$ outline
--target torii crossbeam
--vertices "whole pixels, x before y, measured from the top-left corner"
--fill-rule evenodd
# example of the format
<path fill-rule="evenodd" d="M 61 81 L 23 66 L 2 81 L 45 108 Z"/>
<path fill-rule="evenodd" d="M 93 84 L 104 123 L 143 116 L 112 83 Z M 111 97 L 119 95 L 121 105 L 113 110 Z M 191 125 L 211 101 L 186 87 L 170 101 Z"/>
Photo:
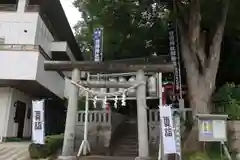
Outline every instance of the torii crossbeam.
<path fill-rule="evenodd" d="M 72 61 L 46 61 L 44 62 L 44 66 L 45 70 L 52 71 L 71 71 L 76 68 L 80 70 L 80 71 L 97 72 L 135 72 L 139 70 L 142 70 L 146 72 L 172 72 L 174 69 L 173 65 L 166 56 L 155 56 L 157 57 L 145 58 L 125 59 L 121 60 L 107 61 L 102 62 L 84 61 L 70 62 Z"/>

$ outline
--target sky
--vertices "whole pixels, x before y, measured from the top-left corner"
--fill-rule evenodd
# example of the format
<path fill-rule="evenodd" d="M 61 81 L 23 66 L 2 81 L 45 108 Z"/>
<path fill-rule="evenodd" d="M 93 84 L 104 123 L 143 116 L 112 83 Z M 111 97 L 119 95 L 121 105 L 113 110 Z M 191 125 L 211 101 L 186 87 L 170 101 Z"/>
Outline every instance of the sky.
<path fill-rule="evenodd" d="M 80 12 L 75 8 L 72 4 L 74 0 L 60 0 L 66 15 L 70 24 L 70 25 L 72 28 L 73 30 L 73 26 L 77 23 L 81 16 Z"/>

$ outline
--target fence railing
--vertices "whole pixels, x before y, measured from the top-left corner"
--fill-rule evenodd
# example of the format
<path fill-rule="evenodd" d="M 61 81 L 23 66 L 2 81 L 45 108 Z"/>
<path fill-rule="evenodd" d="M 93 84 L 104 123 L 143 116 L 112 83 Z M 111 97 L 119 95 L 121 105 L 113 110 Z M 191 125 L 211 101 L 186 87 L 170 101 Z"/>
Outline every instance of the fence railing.
<path fill-rule="evenodd" d="M 88 116 L 88 123 L 93 124 L 111 124 L 111 112 L 103 111 L 89 111 Z M 78 111 L 77 116 L 77 124 L 79 125 L 83 125 L 85 121 L 85 112 L 83 111 Z"/>

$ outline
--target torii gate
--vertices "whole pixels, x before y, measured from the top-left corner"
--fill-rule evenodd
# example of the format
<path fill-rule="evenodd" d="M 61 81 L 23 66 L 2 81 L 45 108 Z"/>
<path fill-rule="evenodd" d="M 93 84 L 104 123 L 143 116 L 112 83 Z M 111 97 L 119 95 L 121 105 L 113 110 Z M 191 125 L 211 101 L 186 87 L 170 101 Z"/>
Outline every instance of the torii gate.
<path fill-rule="evenodd" d="M 71 61 L 45 61 L 44 66 L 45 70 L 50 71 L 72 71 L 72 81 L 79 82 L 80 78 L 80 71 L 84 71 L 97 73 L 112 72 L 136 72 L 136 80 L 138 84 L 139 83 L 145 81 L 145 77 L 144 72 L 161 72 L 159 73 L 168 72 L 173 72 L 174 68 L 173 64 L 169 62 L 169 56 L 154 56 L 156 57 L 144 58 L 126 59 L 122 60 L 108 61 L 103 62 L 83 61 L 69 62 Z M 138 133 L 138 159 L 144 160 L 149 158 L 148 127 L 147 113 L 146 96 L 146 85 L 142 84 L 137 87 L 137 111 Z M 64 138 L 64 142 L 62 152 L 62 157 L 69 158 L 73 156 L 74 149 L 75 127 L 76 114 L 77 110 L 78 94 L 78 86 L 72 85 L 70 89 L 69 95 L 69 99 L 65 129 Z M 132 85 L 136 82 L 124 82 L 124 84 L 117 82 L 111 82 L 100 85 L 90 81 L 91 82 L 83 82 L 81 83 L 90 88 L 93 87 L 101 88 L 101 87 L 114 88 L 112 87 L 121 88 L 127 88 Z"/>

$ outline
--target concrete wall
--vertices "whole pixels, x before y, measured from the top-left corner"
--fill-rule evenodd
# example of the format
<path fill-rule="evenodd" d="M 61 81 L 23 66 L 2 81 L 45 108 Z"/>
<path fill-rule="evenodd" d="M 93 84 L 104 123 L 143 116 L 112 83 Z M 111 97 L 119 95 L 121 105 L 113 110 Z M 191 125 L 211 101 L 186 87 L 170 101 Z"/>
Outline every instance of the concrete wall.
<path fill-rule="evenodd" d="M 49 56 L 49 57 L 53 57 L 52 56 L 50 51 L 52 43 L 54 40 L 53 36 L 48 29 L 43 21 L 40 16 L 38 16 L 36 32 L 36 35 L 34 44 L 36 45 L 40 45 Z"/>
<path fill-rule="evenodd" d="M 37 81 L 58 96 L 62 98 L 64 97 L 64 93 L 65 81 L 57 72 L 54 72 L 44 71 L 44 63 L 45 57 L 44 59 L 43 55 L 38 52 L 32 51 L 1 51 L 1 48 L 0 51 L 0 68 L 4 68 L 1 71 L 0 75 L 0 79 L 23 80 L 35 80 Z"/>
<path fill-rule="evenodd" d="M 0 51 L 0 66 L 1 70 L 0 75 L 0 79 L 7 79 L 26 80 L 34 80 L 36 77 L 37 67 L 39 54 L 38 52 L 30 51 L 1 51 L 1 48 Z"/>
<path fill-rule="evenodd" d="M 56 95 L 61 98 L 65 97 L 64 96 L 65 79 L 58 74 L 59 73 L 52 71 L 54 72 L 46 71 L 44 69 L 44 62 L 45 58 L 40 54 L 39 53 L 38 61 L 37 66 L 38 64 L 37 71 L 36 80 L 45 87 L 49 89 L 51 91 Z"/>
<path fill-rule="evenodd" d="M 27 13 L 9 12 L 0 12 L 0 37 L 5 39 L 5 44 L 34 44 L 35 40 L 36 31 L 38 18 L 38 13 Z"/>
<path fill-rule="evenodd" d="M 27 108 L 29 108 L 32 106 L 31 102 L 32 98 L 19 91 L 15 89 L 7 87 L 1 87 L 0 90 L 0 119 L 1 123 L 0 128 L 0 137 L 16 137 L 17 135 L 17 131 L 18 127 L 16 123 L 14 123 L 14 119 L 15 111 L 14 103 L 17 101 L 21 101 L 25 103 L 26 103 L 27 106 L 25 115 L 25 122 L 23 134 L 24 137 L 30 137 L 31 135 L 31 119 L 28 119 L 27 116 L 28 109 Z"/>

